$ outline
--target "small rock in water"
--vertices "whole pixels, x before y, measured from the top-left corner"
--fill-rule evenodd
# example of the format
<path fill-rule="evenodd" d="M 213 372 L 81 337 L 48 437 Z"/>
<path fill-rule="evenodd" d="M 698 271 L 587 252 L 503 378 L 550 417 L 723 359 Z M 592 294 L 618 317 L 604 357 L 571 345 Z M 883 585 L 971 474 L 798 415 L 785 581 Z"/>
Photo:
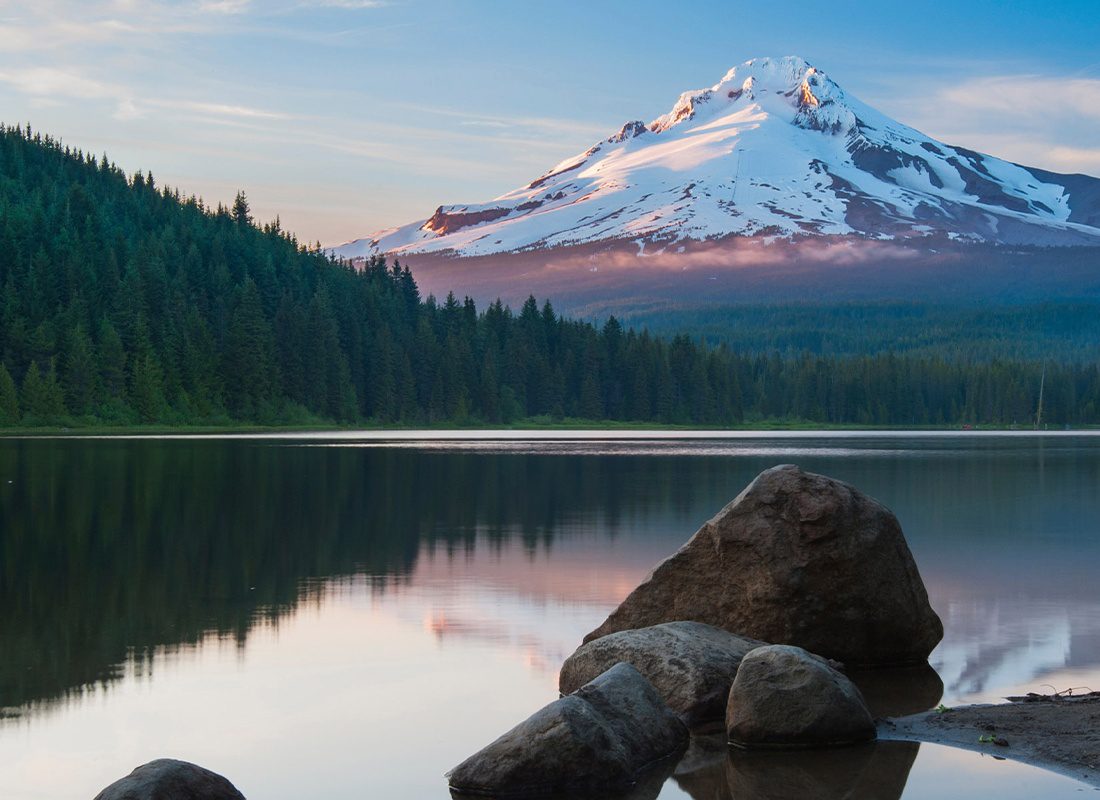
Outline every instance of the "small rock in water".
<path fill-rule="evenodd" d="M 96 796 L 94 800 L 245 800 L 244 796 L 224 777 L 191 763 L 172 759 L 158 759 L 136 768 L 127 776 L 106 787 Z"/>
<path fill-rule="evenodd" d="M 817 747 L 849 744 L 872 740 L 876 735 L 875 724 L 859 691 L 849 679 L 831 667 L 825 660 L 797 647 L 782 645 L 772 645 L 755 649 L 743 658 L 729 695 L 726 720 L 727 735 L 731 743 L 746 747 Z"/>
<path fill-rule="evenodd" d="M 785 464 L 762 472 L 739 496 L 699 530 L 677 553 L 659 565 L 585 641 L 591 641 L 615 632 L 689 619 L 764 641 L 796 645 L 853 667 L 922 664 L 943 635 L 942 623 L 929 604 L 926 590 L 896 518 L 889 510 L 848 484 Z"/>
<path fill-rule="evenodd" d="M 619 662 L 630 663 L 651 683 L 666 703 L 690 727 L 723 720 L 729 691 L 742 659 L 747 653 L 765 644 L 703 623 L 679 621 L 661 624 L 636 630 L 620 631 L 584 644 L 565 661 L 559 676 L 559 688 L 562 694 L 569 694 Z"/>
<path fill-rule="evenodd" d="M 634 667 L 621 662 L 569 695 L 552 702 L 452 770 L 447 776 L 452 790 L 458 793 L 506 797 L 571 793 L 576 795 L 629 788 L 649 767 L 666 758 L 682 753 L 688 742 L 688 731 L 678 717 L 665 705 L 655 690 Z"/>

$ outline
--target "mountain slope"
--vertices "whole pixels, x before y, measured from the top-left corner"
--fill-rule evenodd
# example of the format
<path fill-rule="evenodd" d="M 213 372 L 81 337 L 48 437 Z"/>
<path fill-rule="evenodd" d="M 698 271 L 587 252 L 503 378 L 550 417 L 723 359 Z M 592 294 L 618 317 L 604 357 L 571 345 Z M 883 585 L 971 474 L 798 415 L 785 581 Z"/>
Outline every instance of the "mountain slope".
<path fill-rule="evenodd" d="M 349 259 L 378 253 L 477 256 L 607 243 L 630 244 L 646 254 L 675 243 L 712 242 L 738 237 L 795 239 L 826 235 L 881 240 L 933 238 L 1018 245 L 1100 245 L 1100 179 L 1031 169 L 937 141 L 876 111 L 841 89 L 826 74 L 797 57 L 746 61 L 709 89 L 683 93 L 670 111 L 649 124 L 629 121 L 618 133 L 561 163 L 523 187 L 483 204 L 440 206 L 430 218 L 341 245 L 335 253 Z"/>

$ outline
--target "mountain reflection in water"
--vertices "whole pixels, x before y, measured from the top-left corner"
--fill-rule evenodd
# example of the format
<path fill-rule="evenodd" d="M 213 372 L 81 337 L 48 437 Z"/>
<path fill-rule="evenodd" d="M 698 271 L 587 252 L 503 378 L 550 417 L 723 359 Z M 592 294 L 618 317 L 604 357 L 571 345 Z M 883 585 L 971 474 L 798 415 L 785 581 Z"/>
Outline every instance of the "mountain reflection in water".
<path fill-rule="evenodd" d="M 503 652 L 537 678 L 541 694 L 513 712 L 516 721 L 551 698 L 560 662 L 647 573 L 766 467 L 791 462 L 852 482 L 896 511 L 947 631 L 927 670 L 912 673 L 903 690 L 872 675 L 856 678 L 880 713 L 917 710 L 940 701 L 989 700 L 1042 685 L 1100 687 L 1100 529 L 1100 438 L 845 437 L 826 438 L 741 441 L 426 443 L 359 446 L 347 436 L 287 439 L 0 440 L 0 716 L 18 716 L 0 729 L 29 725 L 71 706 L 139 680 L 153 686 L 166 668 L 189 663 L 210 648 L 237 650 L 240 680 L 249 681 L 251 640 L 261 635 L 263 652 L 278 652 L 280 625 L 299 633 L 350 624 L 349 609 L 385 615 L 391 669 L 404 670 L 396 630 L 430 635 L 442 649 Z M 751 764 L 728 762 L 699 779 L 708 785 L 752 785 Z M 868 757 L 903 763 L 908 750 L 891 746 Z M 693 778 L 679 773 L 674 780 L 694 797 Z M 441 714 L 470 713 L 458 697 Z M 485 742 L 469 740 L 454 749 L 471 752 Z M 789 780 L 814 773 L 809 763 Z"/>

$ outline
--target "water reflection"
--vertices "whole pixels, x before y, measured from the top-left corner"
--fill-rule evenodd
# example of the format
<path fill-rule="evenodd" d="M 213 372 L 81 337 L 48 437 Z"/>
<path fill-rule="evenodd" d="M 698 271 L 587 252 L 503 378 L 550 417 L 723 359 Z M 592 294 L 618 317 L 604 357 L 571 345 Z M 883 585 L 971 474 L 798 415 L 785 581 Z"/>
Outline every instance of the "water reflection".
<path fill-rule="evenodd" d="M 986 700 L 1049 683 L 1060 688 L 1100 684 L 1100 586 L 1093 577 L 1100 555 L 1100 440 L 1093 438 L 938 438 L 861 437 L 715 442 L 540 442 L 483 448 L 465 442 L 397 447 L 329 447 L 330 440 L 0 440 L 0 708 L 23 718 L 0 725 L 0 765 L 12 725 L 35 727 L 57 710 L 100 704 L 121 728 L 135 686 L 153 691 L 206 661 L 206 651 L 228 654 L 225 669 L 250 686 L 268 679 L 291 699 L 325 690 L 335 697 L 359 691 L 347 682 L 279 670 L 280 648 L 317 647 L 317 664 L 345 665 L 346 609 L 368 607 L 370 624 L 348 676 L 369 659 L 377 676 L 396 679 L 427 652 L 482 669 L 463 673 L 464 693 L 436 674 L 441 700 L 419 724 L 452 715 L 456 726 L 428 777 L 437 788 L 441 771 L 551 697 L 560 661 L 644 575 L 763 469 L 786 460 L 851 481 L 891 506 L 899 515 L 947 631 L 932 660 L 935 672 L 916 671 L 903 683 L 856 677 L 878 713 L 898 713 L 974 699 Z M 484 694 L 515 678 L 513 667 L 532 677 L 492 714 L 483 713 Z M 380 740 L 372 764 L 409 761 L 394 742 Z M 247 773 L 247 756 L 238 753 L 226 771 Z M 35 745 L 56 760 L 61 748 L 55 739 Z M 303 711 L 289 698 L 285 713 L 292 724 Z M 229 691 L 209 697 L 213 705 L 237 702 Z M 480 716 L 477 736 L 468 732 L 470 715 Z M 730 786 L 725 764 L 715 786 Z M 180 724 L 164 718 L 150 730 Z M 487 652 L 503 659 L 482 666 Z M 404 774 L 389 790 L 409 785 Z"/>
<path fill-rule="evenodd" d="M 874 670 L 851 671 L 849 676 L 861 691 L 873 716 L 877 718 L 900 716 L 921 712 L 938 706 L 944 694 L 944 683 L 938 674 L 929 664 L 908 667 Z"/>
<path fill-rule="evenodd" d="M 846 748 L 812 751 L 745 751 L 726 748 L 720 737 L 715 741 L 697 744 L 700 749 L 708 749 L 713 757 L 677 770 L 673 780 L 693 800 L 840 800 L 846 798 L 873 798 L 877 800 L 897 800 L 902 797 L 907 781 L 920 747 L 918 743 L 886 741 Z"/>
<path fill-rule="evenodd" d="M 1100 593 L 1090 575 L 1100 553 L 1100 460 L 1095 439 L 912 439 L 861 437 L 794 442 L 668 442 L 507 444 L 432 443 L 430 449 L 288 446 L 282 441 L 7 440 L 0 447 L 0 708 L 61 696 L 72 688 L 116 679 L 120 665 L 161 645 L 193 645 L 209 632 L 244 642 L 255 622 L 284 614 L 329 576 L 362 575 L 374 591 L 397 591 L 412 579 L 444 586 L 462 578 L 531 600 L 613 605 L 662 557 L 739 490 L 759 470 L 798 453 L 800 464 L 850 480 L 891 505 L 901 518 L 948 633 L 933 661 L 952 698 L 980 696 L 1100 661 Z M 510 621 L 475 617 L 472 609 L 431 621 L 441 637 L 502 636 Z M 499 448 L 485 454 L 470 446 Z"/>
<path fill-rule="evenodd" d="M 880 741 L 854 747 L 821 751 L 783 752 L 727 750 L 719 736 L 695 743 L 661 795 L 662 800 L 840 800 L 937 800 L 948 798 L 998 797 L 1004 800 L 1071 800 L 1089 789 L 1068 778 L 1014 762 L 941 746 L 897 741 Z"/>

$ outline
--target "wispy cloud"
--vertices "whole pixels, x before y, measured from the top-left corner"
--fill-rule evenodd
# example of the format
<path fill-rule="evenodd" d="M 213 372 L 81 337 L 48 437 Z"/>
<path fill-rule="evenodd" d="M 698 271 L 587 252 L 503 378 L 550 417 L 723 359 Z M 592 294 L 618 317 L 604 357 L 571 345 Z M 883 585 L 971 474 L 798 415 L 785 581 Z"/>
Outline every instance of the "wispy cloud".
<path fill-rule="evenodd" d="M 39 97 L 63 97 L 84 99 L 117 98 L 128 95 L 128 91 L 123 87 L 102 82 L 89 78 L 78 73 L 50 67 L 33 67 L 11 70 L 0 70 L 0 81 L 8 84 L 21 93 Z"/>
<path fill-rule="evenodd" d="M 91 101 L 106 101 L 115 105 L 114 118 L 121 120 L 130 120 L 143 117 L 151 110 L 166 111 L 207 116 L 257 120 L 282 120 L 292 118 L 289 114 L 237 104 L 162 97 L 143 97 L 133 88 L 125 85 L 100 81 L 74 71 L 44 67 L 0 71 L 0 83 L 6 84 L 22 94 L 30 95 L 39 103 L 48 102 L 56 104 L 62 100 Z"/>
<path fill-rule="evenodd" d="M 614 133 L 607 125 L 565 118 L 520 115 L 512 116 L 497 114 L 485 114 L 442 107 L 419 104 L 403 104 L 406 110 L 444 117 L 459 119 L 461 125 L 503 129 L 522 129 L 530 131 L 538 131 L 559 141 L 562 135 L 576 135 L 599 139 Z"/>
<path fill-rule="evenodd" d="M 231 15 L 244 13 L 250 9 L 251 5 L 250 0 L 202 0 L 198 5 L 198 12 L 203 13 L 226 14 Z"/>
<path fill-rule="evenodd" d="M 298 4 L 301 7 L 323 7 L 350 10 L 358 10 L 382 7 L 389 4 L 383 0 L 304 0 Z"/>
<path fill-rule="evenodd" d="M 231 104 L 185 101 L 174 101 L 152 100 L 150 104 L 162 107 L 177 108 L 183 110 L 190 110 L 205 114 L 217 116 L 264 120 L 291 119 L 292 115 L 284 113 Z"/>
<path fill-rule="evenodd" d="M 513 127 L 507 123 L 495 120 L 468 119 L 464 119 L 457 124 L 468 127 L 476 127 L 502 129 L 507 129 Z"/>
<path fill-rule="evenodd" d="M 966 77 L 939 76 L 935 84 L 915 85 L 907 81 L 903 92 L 898 89 L 882 98 L 868 97 L 870 101 L 904 122 L 946 142 L 968 147 L 1019 163 L 1060 172 L 1081 172 L 1093 174 L 1100 172 L 1100 150 L 1095 132 L 1100 121 L 1100 79 L 1035 72 L 1015 75 L 991 74 Z M 898 104 L 898 96 L 905 97 L 903 106 Z"/>
<path fill-rule="evenodd" d="M 240 0 L 211 0 L 205 3 L 177 4 L 170 5 L 146 0 L 117 0 L 109 2 L 66 3 L 59 0 L 40 0 L 35 3 L 19 4 L 19 13 L 0 20 L 0 52 L 47 51 L 68 50 L 81 46 L 112 45 L 125 43 L 129 46 L 155 47 L 166 37 L 184 33 L 217 33 L 221 29 L 214 23 L 231 13 L 239 13 L 247 7 L 247 2 Z"/>
<path fill-rule="evenodd" d="M 180 2 L 165 0 L 37 0 L 33 3 L 0 0 L 0 13 L 10 9 L 13 13 L 0 17 L 0 59 L 5 53 L 67 50 L 75 46 L 118 45 L 147 50 L 162 48 L 166 39 L 180 35 L 226 36 L 235 33 L 248 33 L 323 41 L 338 38 L 345 33 L 362 33 L 363 29 L 351 31 L 319 31 L 285 22 L 296 15 L 323 8 L 353 11 L 382 8 L 391 4 L 386 0 L 210 0 L 187 0 Z"/>
<path fill-rule="evenodd" d="M 1100 79 L 1033 75 L 974 78 L 944 89 L 939 94 L 940 101 L 976 112 L 989 112 L 1008 113 L 1032 120 L 1049 115 L 1061 116 L 1068 115 L 1100 121 Z"/>
<path fill-rule="evenodd" d="M 1048 154 L 1049 158 L 1056 164 L 1061 165 L 1064 171 L 1084 171 L 1096 175 L 1100 175 L 1100 147 L 1069 147 L 1059 146 L 1051 149 Z"/>

